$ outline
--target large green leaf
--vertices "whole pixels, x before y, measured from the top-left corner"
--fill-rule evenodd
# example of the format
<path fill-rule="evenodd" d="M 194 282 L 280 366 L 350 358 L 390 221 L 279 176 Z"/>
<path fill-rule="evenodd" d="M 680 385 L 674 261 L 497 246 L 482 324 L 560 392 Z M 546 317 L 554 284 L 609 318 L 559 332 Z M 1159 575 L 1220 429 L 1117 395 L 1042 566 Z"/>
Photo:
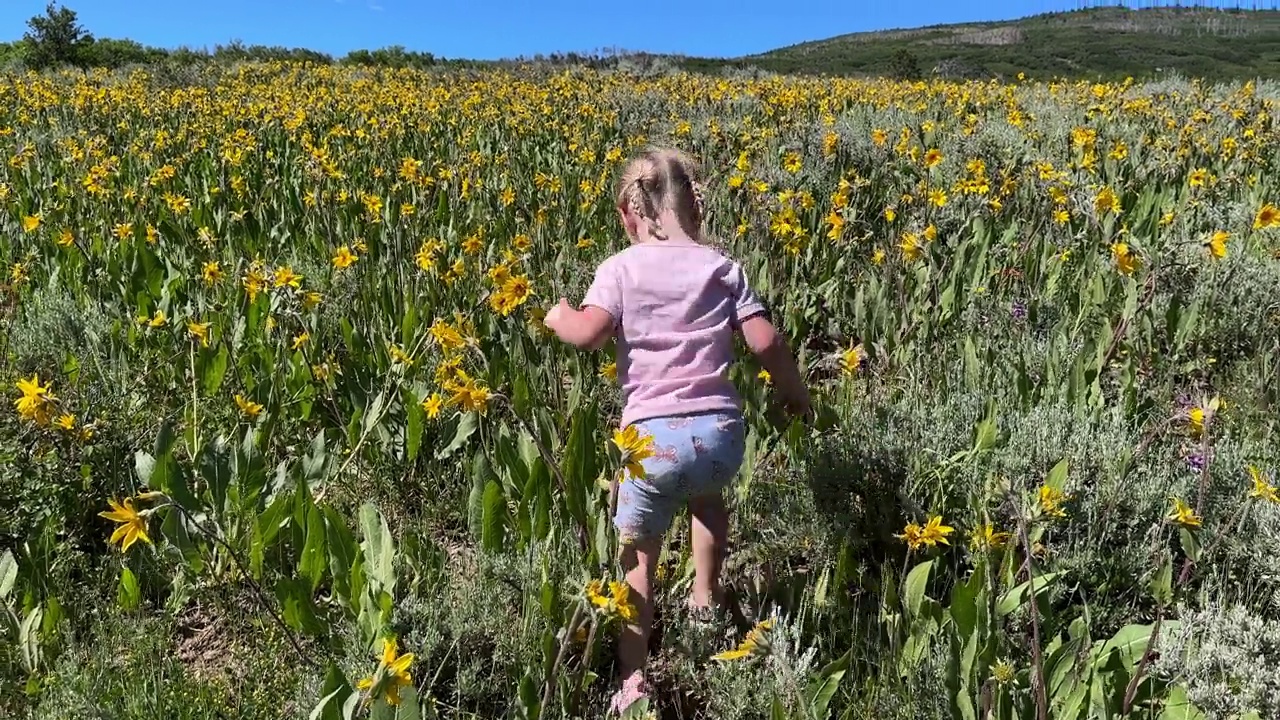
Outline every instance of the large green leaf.
<path fill-rule="evenodd" d="M 1029 580 L 1011 589 L 1004 594 L 997 603 L 996 610 L 998 616 L 1003 617 L 1008 615 L 1024 605 L 1029 601 L 1032 594 L 1032 584 Z M 1042 596 L 1052 585 L 1061 574 L 1057 572 L 1050 572 L 1035 577 L 1034 584 L 1035 590 L 1034 594 L 1038 597 Z"/>
<path fill-rule="evenodd" d="M 305 510 L 304 542 L 298 563 L 298 574 L 310 581 L 310 589 L 314 592 L 321 582 L 328 564 L 326 529 L 322 511 L 312 503 L 308 503 Z"/>
<path fill-rule="evenodd" d="M 1181 685 L 1175 685 L 1171 687 L 1160 714 L 1156 720 L 1205 720 L 1206 716 L 1188 697 L 1185 687 Z M 1255 720 L 1258 716 L 1256 712 L 1252 714 Z M 1246 720 L 1247 716 L 1242 716 L 1239 720 Z"/>
<path fill-rule="evenodd" d="M 903 596 L 904 610 L 909 622 L 914 622 L 920 616 L 921 608 L 925 598 L 925 591 L 933 564 L 931 560 L 920 563 L 910 571 L 903 585 Z"/>
<path fill-rule="evenodd" d="M 435 455 L 437 460 L 444 460 L 450 457 L 462 447 L 476 430 L 478 426 L 478 414 L 474 412 L 468 412 L 461 415 L 452 441 Z"/>
<path fill-rule="evenodd" d="M 385 519 L 373 503 L 366 503 L 359 509 L 359 519 L 362 536 L 361 548 L 364 559 L 365 572 L 374 589 L 383 591 L 390 595 L 394 595 L 395 580 L 394 561 L 394 541 Z"/>
<path fill-rule="evenodd" d="M 506 501 L 500 484 L 493 480 L 489 480 L 486 484 L 483 498 L 482 529 L 482 546 L 486 551 L 495 552 L 501 551 L 505 534 L 507 509 Z"/>

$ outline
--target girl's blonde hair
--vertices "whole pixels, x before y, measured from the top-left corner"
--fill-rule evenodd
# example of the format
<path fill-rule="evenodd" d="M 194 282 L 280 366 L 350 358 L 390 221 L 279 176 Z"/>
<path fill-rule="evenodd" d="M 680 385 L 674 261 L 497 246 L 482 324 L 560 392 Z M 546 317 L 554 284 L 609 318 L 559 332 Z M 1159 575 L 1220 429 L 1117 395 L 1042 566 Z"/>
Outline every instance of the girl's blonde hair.
<path fill-rule="evenodd" d="M 669 233 L 658 220 L 664 211 L 670 210 L 687 236 L 695 240 L 700 240 L 703 215 L 703 193 L 698 166 L 689 156 L 678 150 L 667 148 L 654 148 L 631 160 L 625 167 L 618 181 L 617 194 L 617 207 L 628 209 L 631 214 L 646 223 L 650 233 L 660 240 L 669 239 Z"/>

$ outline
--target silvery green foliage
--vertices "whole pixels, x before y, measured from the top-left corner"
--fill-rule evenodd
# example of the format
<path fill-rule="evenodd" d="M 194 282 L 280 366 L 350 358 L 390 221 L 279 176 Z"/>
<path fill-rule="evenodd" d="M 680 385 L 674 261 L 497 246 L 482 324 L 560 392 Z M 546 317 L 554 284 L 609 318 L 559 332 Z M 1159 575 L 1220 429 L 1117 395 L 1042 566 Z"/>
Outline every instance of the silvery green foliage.
<path fill-rule="evenodd" d="M 1182 624 L 1178 631 L 1164 636 L 1162 650 L 1152 669 L 1157 675 L 1178 681 L 1186 686 L 1190 699 L 1203 709 L 1210 720 L 1231 720 L 1250 710 L 1258 711 L 1260 718 L 1276 717 L 1280 712 L 1280 626 L 1251 612 L 1241 605 L 1212 605 L 1202 610 L 1180 613 Z"/>
<path fill-rule="evenodd" d="M 52 367 L 60 366 L 66 353 L 80 354 L 89 349 L 94 349 L 109 330 L 109 321 L 98 304 L 90 302 L 81 303 L 69 292 L 54 284 L 36 286 L 23 302 L 21 312 L 8 330 L 7 349 L 16 356 L 18 366 L 28 363 L 39 366 Z"/>
<path fill-rule="evenodd" d="M 820 669 L 819 648 L 805 639 L 802 624 L 796 617 L 781 615 L 775 608 L 769 616 L 774 624 L 769 636 L 771 647 L 766 658 L 717 663 L 708 670 L 708 679 L 711 689 L 707 696 L 709 717 L 732 719 L 768 717 L 770 705 L 776 696 L 785 707 L 799 710 L 805 688 L 812 673 Z"/>

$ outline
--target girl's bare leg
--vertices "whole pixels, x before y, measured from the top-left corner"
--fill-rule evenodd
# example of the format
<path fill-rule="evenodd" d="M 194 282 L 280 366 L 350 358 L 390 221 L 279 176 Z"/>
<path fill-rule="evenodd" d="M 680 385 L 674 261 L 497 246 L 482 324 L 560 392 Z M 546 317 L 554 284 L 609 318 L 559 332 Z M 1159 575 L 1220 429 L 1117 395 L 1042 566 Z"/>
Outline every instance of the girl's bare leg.
<path fill-rule="evenodd" d="M 726 549 L 729 523 L 727 507 L 721 492 L 691 499 L 689 507 L 692 518 L 692 534 L 695 577 L 690 603 L 695 607 L 702 608 L 720 604 L 722 600 L 720 581 L 721 571 Z"/>
<path fill-rule="evenodd" d="M 626 581 L 631 589 L 630 597 L 636 608 L 638 616 L 636 623 L 628 626 L 624 629 L 619 640 L 619 663 L 623 682 L 637 673 L 642 674 L 647 660 L 649 638 L 653 619 L 653 585 L 661 544 L 661 537 L 656 537 L 638 541 L 623 548 L 622 566 L 626 573 Z"/>

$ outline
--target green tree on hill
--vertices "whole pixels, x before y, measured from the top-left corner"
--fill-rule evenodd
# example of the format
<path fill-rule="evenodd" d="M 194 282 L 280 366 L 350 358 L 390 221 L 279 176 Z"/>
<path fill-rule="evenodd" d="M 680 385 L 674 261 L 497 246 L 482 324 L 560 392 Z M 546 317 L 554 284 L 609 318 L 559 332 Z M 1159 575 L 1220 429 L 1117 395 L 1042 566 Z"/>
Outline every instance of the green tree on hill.
<path fill-rule="evenodd" d="M 93 43 L 93 37 L 78 24 L 76 12 L 51 2 L 46 7 L 45 14 L 32 17 L 27 23 L 30 30 L 24 34 L 25 61 L 33 70 L 62 65 L 81 65 L 84 60 L 82 50 Z"/>
<path fill-rule="evenodd" d="M 905 48 L 900 48 L 892 57 L 890 61 L 890 75 L 896 79 L 903 80 L 915 80 L 920 78 L 922 74 L 918 59 L 915 54 Z"/>

